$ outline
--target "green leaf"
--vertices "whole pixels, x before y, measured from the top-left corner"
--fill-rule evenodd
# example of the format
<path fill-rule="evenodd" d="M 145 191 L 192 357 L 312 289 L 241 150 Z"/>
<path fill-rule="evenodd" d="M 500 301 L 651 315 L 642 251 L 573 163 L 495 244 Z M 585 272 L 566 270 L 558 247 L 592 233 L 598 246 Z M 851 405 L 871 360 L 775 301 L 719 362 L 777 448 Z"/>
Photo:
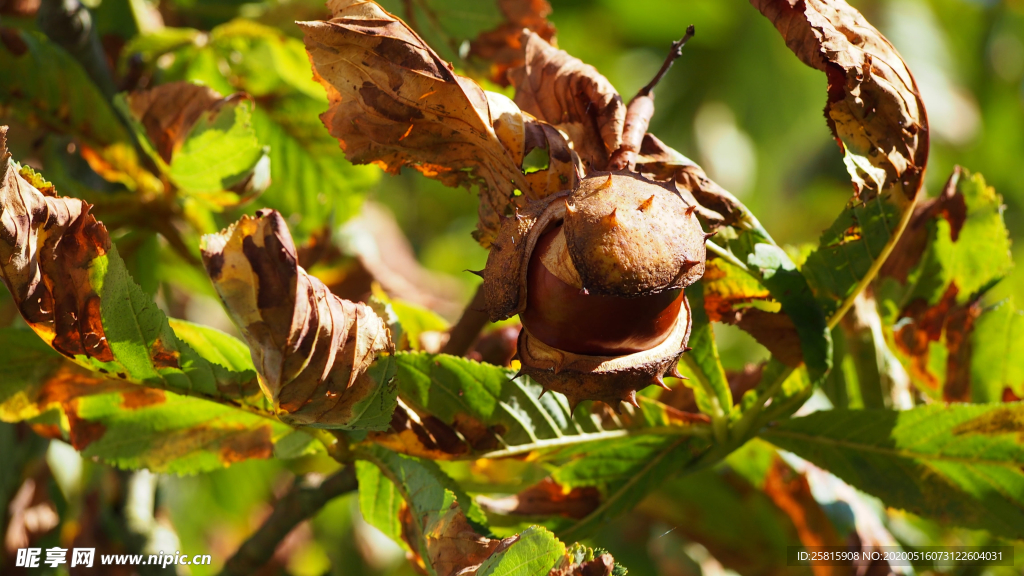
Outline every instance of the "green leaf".
<path fill-rule="evenodd" d="M 100 313 L 107 340 L 114 355 L 114 362 L 104 362 L 85 356 L 76 357 L 76 361 L 93 370 L 103 370 L 135 383 L 165 389 L 183 394 L 263 405 L 253 373 L 236 373 L 229 370 L 215 370 L 214 365 L 177 337 L 164 314 L 128 275 L 114 246 L 108 254 L 95 260 L 90 267 L 90 278 L 92 285 L 101 298 Z"/>
<path fill-rule="evenodd" d="M 107 100 L 75 59 L 40 33 L 4 29 L 4 41 L 0 43 L 0 75 L 7 80 L 0 87 L 0 106 L 29 126 L 41 126 L 52 132 L 73 137 L 79 141 L 90 165 L 106 180 L 122 184 L 130 190 L 154 193 L 162 193 L 163 187 L 159 180 L 142 167 L 130 133 Z"/>
<path fill-rule="evenodd" d="M 274 177 L 269 187 L 255 202 L 257 206 L 277 209 L 288 219 L 293 233 L 299 241 L 324 226 L 338 224 L 357 213 L 364 193 L 379 178 L 379 170 L 368 166 L 356 167 L 347 162 L 335 139 L 328 134 L 318 117 L 327 107 L 327 99 L 322 87 L 310 77 L 308 59 L 301 41 L 282 35 L 278 30 L 245 20 L 237 20 L 216 28 L 204 37 L 198 31 L 168 29 L 135 40 L 123 51 L 127 55 L 137 52 L 150 67 L 158 68 L 157 61 L 163 54 L 174 54 L 174 60 L 168 67 L 156 70 L 162 82 L 185 80 L 201 82 L 225 94 L 235 91 L 245 91 L 257 101 L 252 116 L 252 126 L 260 143 L 270 147 L 269 155 Z"/>
<path fill-rule="evenodd" d="M 410 349 L 416 351 L 423 351 L 423 346 L 420 337 L 426 331 L 447 332 L 450 326 L 448 322 L 436 313 L 424 307 L 401 300 L 389 298 L 385 292 L 375 286 L 373 296 L 385 306 L 390 306 L 391 310 L 397 317 L 400 327 L 400 333 L 404 336 L 404 340 L 396 339 L 396 348 L 401 349 Z"/>
<path fill-rule="evenodd" d="M 378 446 L 369 446 L 357 449 L 356 456 L 373 464 L 357 463 L 357 472 L 360 483 L 360 504 L 366 519 L 393 538 L 411 539 L 408 543 L 423 561 L 429 574 L 458 574 L 478 564 L 477 574 L 489 576 L 545 576 L 555 568 L 568 574 L 581 573 L 578 565 L 595 559 L 596 551 L 577 545 L 568 548 L 542 527 L 531 527 L 523 531 L 515 541 L 493 539 L 487 526 L 484 515 L 468 495 L 432 461 L 398 454 Z M 396 502 L 394 492 L 400 494 L 404 504 Z M 616 565 L 617 573 L 624 574 L 626 570 Z M 407 514 L 402 511 L 402 505 L 409 507 Z M 398 521 L 399 514 L 405 521 Z"/>
<path fill-rule="evenodd" d="M 445 354 L 397 353 L 398 368 L 396 379 L 402 401 L 415 412 L 428 414 L 458 433 L 450 437 L 460 438 L 456 444 L 442 446 L 444 453 L 422 453 L 441 458 L 476 458 L 513 456 L 626 437 L 656 428 L 670 435 L 709 435 L 711 429 L 698 418 L 683 421 L 680 414 L 653 400 L 641 398 L 641 410 L 628 410 L 622 420 L 609 422 L 592 415 L 571 417 L 565 397 L 557 393 L 542 394 L 543 388 L 525 376 L 515 378 L 512 370 Z M 416 447 L 406 444 L 412 453 L 416 453 Z M 581 408 L 577 415 L 587 414 Z"/>
<path fill-rule="evenodd" d="M 408 545 L 402 537 L 402 528 L 399 516 L 401 510 L 402 496 L 397 490 L 394 483 L 384 476 L 376 465 L 366 461 L 360 460 L 355 463 L 359 488 L 359 497 L 360 509 L 364 519 L 403 548 L 408 549 Z"/>
<path fill-rule="evenodd" d="M 398 388 L 392 381 L 396 372 L 396 363 L 394 355 L 385 354 L 380 356 L 370 367 L 366 369 L 366 373 L 373 382 L 377 383 L 372 394 L 353 404 L 351 412 L 354 418 L 343 428 L 354 430 L 386 430 L 390 425 L 392 416 L 397 404 Z"/>
<path fill-rule="evenodd" d="M 711 447 L 711 442 L 704 438 L 645 435 L 603 443 L 593 446 L 582 446 L 563 451 L 558 456 L 566 462 L 552 473 L 552 477 L 565 488 L 585 486 L 598 486 L 602 492 L 601 504 L 589 515 L 568 528 L 560 531 L 559 536 L 564 539 L 579 539 L 585 537 L 601 526 L 631 509 L 652 491 L 673 475 L 693 464 Z"/>
<path fill-rule="evenodd" d="M 881 262 L 898 239 L 896 232 L 901 229 L 910 211 L 910 206 L 901 206 L 896 202 L 889 199 L 890 193 L 884 198 L 880 195 L 869 202 L 851 201 L 830 228 L 823 233 L 819 241 L 819 248 L 808 257 L 803 267 L 803 271 L 819 296 L 819 300 L 831 313 L 839 309 L 847 300 L 852 301 L 864 281 L 873 279 Z"/>
<path fill-rule="evenodd" d="M 1008 274 L 1013 265 L 1007 228 L 1002 217 L 1002 199 L 980 176 L 958 168 L 954 172 L 941 195 L 926 201 L 918 207 L 895 257 L 886 265 L 876 285 L 876 297 L 886 336 L 896 356 L 919 391 L 932 398 L 948 401 L 999 400 L 1002 393 L 994 383 L 1003 380 L 998 372 L 983 369 L 973 356 L 979 354 L 1001 368 L 1004 364 L 991 356 L 993 348 L 1003 354 L 1011 344 L 1007 334 L 998 335 L 1000 320 L 988 321 L 984 317 L 990 313 L 981 300 L 991 288 Z M 976 337 L 973 332 L 982 326 L 987 333 Z M 1008 309 L 999 308 L 997 313 L 1008 319 Z"/>
<path fill-rule="evenodd" d="M 134 469 L 146 468 L 155 472 L 189 474 L 214 470 L 251 458 L 270 458 L 274 453 L 274 443 L 294 433 L 291 428 L 279 422 L 224 405 L 161 391 L 140 388 L 121 392 L 82 397 L 64 408 L 72 422 L 71 433 L 72 444 L 86 457 L 96 457 L 119 468 Z"/>
<path fill-rule="evenodd" d="M 727 278 L 740 274 L 740 270 L 754 278 L 756 285 L 744 279 L 731 280 L 730 293 L 718 299 L 723 278 L 708 278 L 717 305 L 723 299 L 732 306 L 755 305 L 737 324 L 764 344 L 776 358 L 791 367 L 796 367 L 802 361 L 807 367 L 814 381 L 820 381 L 832 367 L 832 348 L 831 335 L 824 311 L 815 298 L 807 279 L 790 258 L 775 242 L 748 211 L 737 201 L 744 214 L 743 227 L 729 230 L 722 234 L 723 248 L 709 243 L 709 247 L 720 255 L 726 255 L 721 265 L 715 260 L 715 267 Z M 788 323 L 775 317 L 774 310 L 766 309 L 765 303 L 775 303 L 788 319 Z M 796 331 L 797 341 L 781 337 L 785 331 Z M 766 302 L 762 290 L 766 290 L 772 301 Z M 717 317 L 722 318 L 722 311 L 715 310 Z M 709 294 L 704 294 L 708 300 L 713 300 Z"/>
<path fill-rule="evenodd" d="M 170 165 L 170 175 L 178 187 L 184 191 L 193 193 L 216 192 L 230 189 L 248 177 L 264 156 L 265 150 L 258 140 L 252 125 L 253 102 L 244 99 L 234 104 L 227 104 L 216 111 L 204 113 L 193 127 L 180 148 L 173 156 Z"/>
<path fill-rule="evenodd" d="M 55 132 L 76 136 L 92 147 L 101 148 L 120 143 L 129 144 L 132 138 L 106 99 L 91 81 L 81 65 L 62 49 L 40 33 L 5 29 L 4 41 L 0 43 L 0 75 L 6 79 L 0 87 L 0 103 L 18 118 L 30 125 L 42 125 Z"/>
<path fill-rule="evenodd" d="M 554 534 L 542 527 L 533 526 L 520 533 L 518 539 L 506 549 L 491 555 L 477 570 L 477 576 L 546 576 L 566 554 L 566 547 Z"/>
<path fill-rule="evenodd" d="M 1024 314 L 1016 307 L 1012 299 L 1000 302 L 991 308 L 984 310 L 975 323 L 970 336 L 970 349 L 972 353 L 970 362 L 971 400 L 980 403 L 1016 400 L 1024 397 L 1024 346 Z"/>
<path fill-rule="evenodd" d="M 704 283 L 699 281 L 686 289 L 686 297 L 690 300 L 692 324 L 691 333 L 688 345 L 691 349 L 682 359 L 691 367 L 701 386 L 694 388 L 695 398 L 701 411 L 712 416 L 727 414 L 733 404 L 732 393 L 723 367 L 720 360 L 712 326 L 705 309 L 704 292 Z"/>
<path fill-rule="evenodd" d="M 953 198 L 966 206 L 966 219 L 961 215 L 937 216 L 929 221 L 929 241 L 918 271 L 911 293 L 903 298 L 905 302 L 919 297 L 934 305 L 940 301 L 950 285 L 957 286 L 957 304 L 964 304 L 974 299 L 1008 274 L 1013 265 L 1009 235 L 1003 217 L 1003 198 L 987 185 L 982 175 L 963 170 L 954 176 L 956 195 L 962 198 Z M 954 238 L 952 226 L 958 227 Z"/>
<path fill-rule="evenodd" d="M 488 534 L 486 516 L 470 497 L 433 461 L 397 453 L 378 446 L 368 446 L 359 450 L 358 456 L 371 462 L 378 467 L 384 476 L 393 483 L 414 512 L 421 515 L 433 512 L 447 510 L 457 497 L 467 518 L 483 534 Z"/>
<path fill-rule="evenodd" d="M 995 534 L 1013 538 L 1024 538 L 1024 447 L 1021 443 L 1021 431 L 1024 427 L 1024 405 L 1015 403 L 979 405 L 926 405 L 903 412 L 880 410 L 818 412 L 805 417 L 778 422 L 760 432 L 763 438 L 831 472 L 857 488 L 880 498 L 888 505 L 955 525 L 990 530 Z"/>
<path fill-rule="evenodd" d="M 172 318 L 169 323 L 175 333 L 180 339 L 202 355 L 207 360 L 214 364 L 238 374 L 248 380 L 255 377 L 255 369 L 248 346 L 240 340 L 217 329 L 207 326 Z"/>
<path fill-rule="evenodd" d="M 6 158 L 6 147 L 0 138 L 0 156 L 5 174 L 0 185 L 0 213 L 5 218 L 18 218 L 25 223 L 11 235 L 0 239 L 0 248 L 6 256 L 0 259 L 0 273 L 25 320 L 47 344 L 90 371 L 134 383 L 260 410 L 267 406 L 252 372 L 237 372 L 211 363 L 175 335 L 164 314 L 130 276 L 105 228 L 89 212 L 89 206 L 80 199 L 61 197 L 37 173 L 19 169 Z M 48 195 L 35 188 L 33 184 L 43 186 Z"/>

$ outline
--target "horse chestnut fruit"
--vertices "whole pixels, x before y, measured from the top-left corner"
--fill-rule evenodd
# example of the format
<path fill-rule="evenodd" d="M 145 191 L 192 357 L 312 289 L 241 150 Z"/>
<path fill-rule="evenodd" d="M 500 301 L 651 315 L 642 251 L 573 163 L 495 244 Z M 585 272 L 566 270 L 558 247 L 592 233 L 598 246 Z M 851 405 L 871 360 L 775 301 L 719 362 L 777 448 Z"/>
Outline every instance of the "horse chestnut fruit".
<path fill-rule="evenodd" d="M 652 348 L 664 340 L 675 324 L 683 298 L 682 289 L 668 290 L 655 294 L 630 298 L 592 294 L 583 290 L 581 286 L 568 284 L 544 264 L 560 246 L 564 246 L 564 233 L 560 224 L 541 236 L 532 254 L 527 271 L 527 305 L 520 315 L 523 325 L 540 340 L 556 348 L 579 354 L 611 356 L 631 354 Z"/>
<path fill-rule="evenodd" d="M 522 370 L 547 388 L 565 394 L 573 406 L 583 399 L 601 400 L 617 408 L 621 400 L 636 404 L 635 391 L 651 384 L 663 384 L 662 376 L 675 373 L 676 362 L 684 351 L 691 326 L 689 307 L 681 290 L 704 275 L 706 235 L 703 231 L 691 205 L 687 204 L 672 183 L 656 183 L 632 172 L 597 174 L 581 180 L 577 188 L 536 201 L 503 222 L 483 273 L 485 302 L 492 321 L 520 314 L 523 326 L 517 346 Z"/>

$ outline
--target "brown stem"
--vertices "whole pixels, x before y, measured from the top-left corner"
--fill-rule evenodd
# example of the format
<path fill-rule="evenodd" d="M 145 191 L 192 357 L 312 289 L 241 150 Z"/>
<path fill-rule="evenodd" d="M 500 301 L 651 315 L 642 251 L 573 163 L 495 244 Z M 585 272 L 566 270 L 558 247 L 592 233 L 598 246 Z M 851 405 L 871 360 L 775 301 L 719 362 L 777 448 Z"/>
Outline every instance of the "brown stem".
<path fill-rule="evenodd" d="M 489 319 L 487 314 L 484 310 L 484 298 L 482 285 L 477 291 L 472 300 L 464 310 L 462 315 L 456 324 L 450 329 L 448 341 L 441 350 L 442 353 L 458 356 L 463 356 L 468 353 Z"/>
<path fill-rule="evenodd" d="M 219 576 L 247 576 L 253 574 L 271 559 L 281 541 L 300 523 L 316 514 L 323 506 L 336 497 L 358 489 L 354 468 L 350 464 L 318 485 L 310 485 L 304 482 L 299 482 L 283 497 L 275 504 L 273 512 L 253 535 L 241 545 L 234 555 L 226 563 Z"/>
<path fill-rule="evenodd" d="M 654 89 L 671 67 L 675 60 L 681 56 L 683 46 L 693 37 L 695 30 L 691 24 L 687 29 L 683 38 L 673 43 L 670 51 L 658 72 L 650 82 L 642 88 L 638 92 L 628 105 L 622 135 L 622 142 L 619 148 L 614 152 L 609 160 L 608 169 L 613 171 L 618 170 L 634 170 L 636 162 L 636 158 L 654 112 Z"/>

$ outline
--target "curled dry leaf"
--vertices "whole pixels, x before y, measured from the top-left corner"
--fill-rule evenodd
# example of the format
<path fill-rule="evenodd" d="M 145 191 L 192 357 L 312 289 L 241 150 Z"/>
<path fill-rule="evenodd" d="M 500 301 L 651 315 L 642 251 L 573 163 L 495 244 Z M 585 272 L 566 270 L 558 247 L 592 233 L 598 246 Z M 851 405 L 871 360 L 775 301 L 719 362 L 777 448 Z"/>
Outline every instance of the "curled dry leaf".
<path fill-rule="evenodd" d="M 114 355 L 107 341 L 100 314 L 101 298 L 92 282 L 89 267 L 112 249 L 106 228 L 90 213 L 91 206 L 81 199 L 57 197 L 54 187 L 29 169 L 17 170 L 11 162 L 6 146 L 6 126 L 0 129 L 0 273 L 23 317 L 42 339 L 60 353 L 70 358 L 84 356 L 104 363 L 114 361 Z"/>
<path fill-rule="evenodd" d="M 53 349 L 90 370 L 128 381 L 219 401 L 249 403 L 258 393 L 252 371 L 230 369 L 205 359 L 177 336 L 163 313 L 131 279 L 103 224 L 90 213 L 92 206 L 80 199 L 57 196 L 53 186 L 28 167 L 18 168 L 10 162 L 5 145 L 6 127 L 0 127 L 0 273 L 26 323 Z"/>
<path fill-rule="evenodd" d="M 825 73 L 828 81 L 828 96 L 824 115 L 841 150 L 854 187 L 854 196 L 835 224 L 822 235 L 820 248 L 809 256 L 802 269 L 818 299 L 834 309 L 832 324 L 838 320 L 877 271 L 895 245 L 912 214 L 921 187 L 928 154 L 929 133 L 926 113 L 913 76 L 895 48 L 855 9 L 842 0 L 750 0 L 780 31 L 788 47 L 806 64 Z"/>
<path fill-rule="evenodd" d="M 511 69 L 508 74 L 510 82 L 516 89 L 514 101 L 521 109 L 553 125 L 567 133 L 588 171 L 605 169 L 610 155 L 620 147 L 626 112 L 622 99 L 608 80 L 593 67 L 552 46 L 538 34 L 526 31 L 521 38 L 525 59 L 522 66 Z"/>
<path fill-rule="evenodd" d="M 394 174 L 406 165 L 449 186 L 478 186 L 481 198 L 477 239 L 489 246 L 502 217 L 526 202 L 574 187 L 579 173 L 579 159 L 561 132 L 523 112 L 509 98 L 483 90 L 470 79 L 459 76 L 405 24 L 373 3 L 341 0 L 332 4 L 332 20 L 300 23 L 316 79 L 325 87 L 331 105 L 321 118 L 330 133 L 338 139 L 349 160 L 356 164 L 373 163 Z M 522 165 L 533 149 L 547 150 L 548 165 L 526 174 Z"/>
<path fill-rule="evenodd" d="M 254 218 L 245 216 L 222 233 L 204 236 L 202 250 L 204 263 L 218 293 L 249 344 L 262 388 L 282 418 L 294 423 L 327 427 L 386 427 L 394 404 L 394 394 L 385 392 L 393 373 L 393 345 L 386 324 L 367 306 L 341 299 L 331 293 L 323 283 L 298 266 L 295 246 L 283 218 L 276 211 L 260 210 Z M 369 413 L 373 415 L 372 423 L 364 420 Z M 387 359 L 377 362 L 386 353 Z"/>
<path fill-rule="evenodd" d="M 928 151 L 928 133 L 924 108 L 912 75 L 894 47 L 856 10 L 842 0 L 750 0 L 773 23 L 783 36 L 787 45 L 804 63 L 825 73 L 830 84 L 825 113 L 830 127 L 847 156 L 857 197 L 862 202 L 891 189 L 899 190 L 899 203 L 913 202 L 920 187 Z"/>

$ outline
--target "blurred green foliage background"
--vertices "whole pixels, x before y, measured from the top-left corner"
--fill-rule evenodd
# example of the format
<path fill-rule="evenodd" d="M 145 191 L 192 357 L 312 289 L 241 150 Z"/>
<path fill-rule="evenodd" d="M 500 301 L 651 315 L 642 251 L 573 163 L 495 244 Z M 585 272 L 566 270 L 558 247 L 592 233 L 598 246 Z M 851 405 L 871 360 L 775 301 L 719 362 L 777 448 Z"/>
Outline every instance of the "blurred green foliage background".
<path fill-rule="evenodd" d="M 656 73 L 669 46 L 692 23 L 697 33 L 658 90 L 651 132 L 702 165 L 711 177 L 742 199 L 780 243 L 798 246 L 815 241 L 845 205 L 851 189 L 841 156 L 824 123 L 825 81 L 820 73 L 801 64 L 785 46 L 773 26 L 742 0 L 551 0 L 559 46 L 600 70 L 627 99 Z M 928 109 L 933 135 L 926 190 L 934 196 L 957 163 L 982 174 L 1006 201 L 1006 221 L 1016 240 L 1024 234 L 1024 0 L 851 0 L 899 49 L 915 74 Z M 45 451 L 54 480 L 50 490 L 61 517 L 61 530 L 74 531 L 85 525 L 114 538 L 118 532 L 102 504 L 114 494 L 129 494 L 116 505 L 126 507 L 156 497 L 156 515 L 143 513 L 129 532 L 146 534 L 174 550 L 214 555 L 215 569 L 265 517 L 274 493 L 279 495 L 295 472 L 329 472 L 337 465 L 325 459 L 241 463 L 219 473 L 181 478 L 122 472 L 84 460 L 61 443 L 41 444 L 23 428 L 4 424 L 0 431 L 0 453 L 6 458 Z M 468 301 L 478 280 L 462 270 L 483 268 L 487 253 L 469 237 L 476 223 L 476 198 L 469 190 L 445 188 L 410 171 L 397 177 L 346 167 L 323 173 L 354 198 L 362 195 L 392 212 L 423 266 L 454 278 L 453 299 Z M 400 549 L 360 520 L 355 496 L 339 498 L 291 536 L 267 573 L 358 575 L 413 574 Z M 707 561 L 708 551 L 688 538 L 689 530 L 648 513 L 655 502 L 649 502 L 593 538 L 636 576 L 712 574 L 716 563 Z M 294 20 L 324 18 L 328 14 L 319 1 L 164 0 L 158 7 L 165 25 L 206 30 L 239 18 L 251 19 L 298 38 Z M 147 0 L 88 0 L 105 46 L 126 43 L 146 27 Z M 723 503 L 713 521 L 692 507 L 677 514 L 681 524 L 706 521 L 725 532 L 753 521 L 766 504 L 753 498 L 731 509 Z M 718 332 L 725 366 L 736 369 L 767 355 L 741 331 L 724 326 Z M 932 534 L 935 541 L 971 542 L 984 537 L 960 531 L 950 536 L 933 524 L 903 516 L 889 530 L 906 535 Z M 11 139 L 15 155 L 46 166 L 35 135 Z M 1024 272 L 1019 269 L 988 297 L 1024 299 Z M 715 483 L 700 475 L 672 483 L 671 490 L 704 492 L 715 503 Z M 198 298 L 177 315 L 210 323 L 220 307 Z M 7 502 L 19 487 L 15 478 L 0 472 L 0 502 Z M 5 15 L 0 20 L 5 27 L 34 28 L 34 19 Z M 203 277 L 190 284 L 184 275 L 177 280 L 199 294 L 211 292 Z M 339 207 L 339 221 L 355 213 L 356 200 Z M 293 185 L 308 188 L 329 184 L 312 177 Z M 193 567 L 192 575 L 213 574 L 213 568 Z M 307 78 L 309 67 L 288 71 Z M 14 123 L 1 109 L 0 123 Z M 115 489 L 126 484 L 138 488 L 136 492 Z M 311 131 L 321 129 L 310 114 Z"/>

